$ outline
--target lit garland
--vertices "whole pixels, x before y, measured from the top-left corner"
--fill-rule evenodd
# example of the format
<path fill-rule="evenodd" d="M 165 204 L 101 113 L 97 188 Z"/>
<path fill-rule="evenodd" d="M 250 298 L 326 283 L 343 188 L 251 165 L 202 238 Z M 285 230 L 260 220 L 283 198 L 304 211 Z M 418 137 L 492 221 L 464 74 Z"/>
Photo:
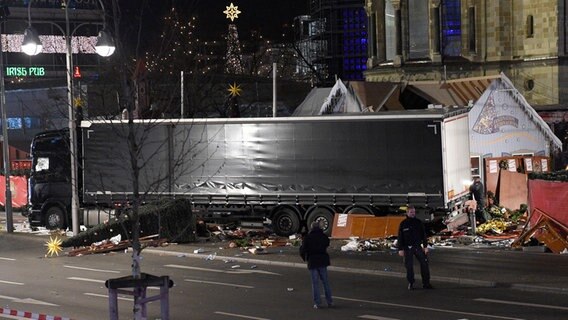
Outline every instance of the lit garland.
<path fill-rule="evenodd" d="M 79 53 L 84 54 L 96 54 L 95 47 L 97 40 L 97 36 L 73 36 L 71 40 L 72 52 L 75 54 Z M 43 47 L 42 53 L 52 54 L 57 53 L 66 54 L 66 48 L 65 39 L 63 36 L 47 35 L 39 36 Z M 2 43 L 4 52 L 12 52 L 17 53 L 22 52 L 21 47 L 23 40 L 23 34 L 4 34 L 2 37 Z"/>

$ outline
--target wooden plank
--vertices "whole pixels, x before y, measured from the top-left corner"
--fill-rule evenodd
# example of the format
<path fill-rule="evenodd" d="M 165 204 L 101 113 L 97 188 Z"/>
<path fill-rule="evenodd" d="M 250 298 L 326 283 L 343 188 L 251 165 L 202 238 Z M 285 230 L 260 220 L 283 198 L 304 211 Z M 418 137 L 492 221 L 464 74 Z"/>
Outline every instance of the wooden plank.
<path fill-rule="evenodd" d="M 511 172 L 506 170 L 501 170 L 499 181 L 499 204 L 502 206 L 511 210 L 519 209 L 521 204 L 528 204 L 528 192 L 527 175 L 524 173 Z"/>
<path fill-rule="evenodd" d="M 367 239 L 374 238 L 385 238 L 397 235 L 400 222 L 405 219 L 405 216 L 391 216 L 377 217 L 373 215 L 359 214 L 336 214 L 334 218 L 334 223 L 332 231 L 332 238 L 339 239 L 346 239 L 350 237 L 355 237 Z"/>

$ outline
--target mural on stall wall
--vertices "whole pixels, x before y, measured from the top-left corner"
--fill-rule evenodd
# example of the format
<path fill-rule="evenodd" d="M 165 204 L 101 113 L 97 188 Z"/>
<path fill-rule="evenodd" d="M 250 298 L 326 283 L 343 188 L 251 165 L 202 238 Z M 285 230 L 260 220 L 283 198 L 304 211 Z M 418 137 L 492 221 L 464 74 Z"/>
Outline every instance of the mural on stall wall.
<path fill-rule="evenodd" d="M 527 108 L 533 108 L 526 104 L 523 99 L 512 85 L 502 79 L 498 79 L 493 82 L 473 107 L 470 112 L 470 150 L 472 155 L 499 156 L 518 154 L 546 155 L 546 137 L 537 125 L 538 121 Z"/>
<path fill-rule="evenodd" d="M 510 126 L 518 128 L 519 123 L 519 119 L 511 115 L 499 115 L 495 105 L 494 96 L 494 92 L 491 93 L 481 111 L 472 129 L 476 132 L 484 135 L 496 133 L 501 131 L 501 127 L 506 126 Z M 505 111 L 514 108 L 505 103 L 503 103 L 501 107 Z"/>

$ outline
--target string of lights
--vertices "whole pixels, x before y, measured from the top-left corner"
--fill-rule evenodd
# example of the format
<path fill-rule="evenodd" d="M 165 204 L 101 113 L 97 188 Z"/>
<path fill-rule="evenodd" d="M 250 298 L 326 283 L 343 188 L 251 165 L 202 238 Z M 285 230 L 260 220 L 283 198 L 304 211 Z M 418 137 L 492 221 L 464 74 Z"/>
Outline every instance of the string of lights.
<path fill-rule="evenodd" d="M 56 53 L 61 54 L 66 54 L 66 48 L 65 39 L 63 36 L 49 35 L 38 36 L 43 46 L 42 53 L 52 54 Z M 84 54 L 96 54 L 95 47 L 97 40 L 97 36 L 75 36 L 71 38 L 72 52 L 75 54 L 79 53 Z M 24 36 L 23 34 L 4 34 L 2 37 L 4 51 L 16 53 L 22 52 L 22 44 Z"/>

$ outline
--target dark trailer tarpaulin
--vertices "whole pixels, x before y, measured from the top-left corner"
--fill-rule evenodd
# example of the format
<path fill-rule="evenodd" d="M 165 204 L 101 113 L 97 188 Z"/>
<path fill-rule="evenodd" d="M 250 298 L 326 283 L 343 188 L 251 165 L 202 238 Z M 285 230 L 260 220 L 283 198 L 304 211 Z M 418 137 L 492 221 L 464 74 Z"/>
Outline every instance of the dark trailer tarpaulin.
<path fill-rule="evenodd" d="M 280 118 L 161 120 L 138 120 L 133 124 L 138 136 L 147 139 L 141 146 L 141 191 L 157 196 L 223 196 L 227 199 L 282 198 L 306 195 L 337 200 L 343 196 L 364 198 L 366 202 L 375 201 L 387 204 L 407 204 L 409 195 L 415 195 L 431 207 L 443 207 L 452 199 L 466 192 L 463 182 L 469 179 L 469 145 L 467 141 L 467 111 L 463 109 L 430 109 L 426 110 L 350 115 Z M 131 169 L 126 138 L 128 125 L 121 121 L 84 121 L 82 125 L 84 192 L 85 201 L 100 201 L 104 198 L 132 197 Z"/>

